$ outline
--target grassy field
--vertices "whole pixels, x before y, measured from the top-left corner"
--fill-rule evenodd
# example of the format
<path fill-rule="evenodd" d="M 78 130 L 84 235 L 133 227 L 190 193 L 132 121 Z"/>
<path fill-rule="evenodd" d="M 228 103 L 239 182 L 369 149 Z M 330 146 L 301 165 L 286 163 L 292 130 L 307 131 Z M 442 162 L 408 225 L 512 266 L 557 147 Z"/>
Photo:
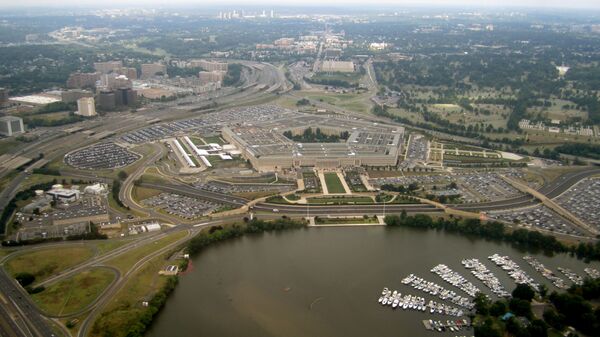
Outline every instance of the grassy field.
<path fill-rule="evenodd" d="M 199 146 L 206 145 L 206 144 L 201 138 L 192 136 L 189 136 L 190 140 L 197 146 Z"/>
<path fill-rule="evenodd" d="M 363 218 L 365 217 L 355 218 L 335 218 L 319 217 L 315 217 L 315 224 L 364 224 L 377 223 L 379 222 L 377 218 L 371 217 Z"/>
<path fill-rule="evenodd" d="M 215 143 L 221 145 L 228 144 L 220 137 L 222 136 L 207 136 L 201 138 L 208 144 Z"/>
<path fill-rule="evenodd" d="M 369 113 L 372 106 L 368 95 L 363 94 L 345 93 L 321 92 L 317 93 L 309 91 L 301 92 L 304 97 L 334 105 L 341 108 L 361 113 Z"/>
<path fill-rule="evenodd" d="M 162 238 L 159 240 L 146 244 L 138 248 L 134 249 L 123 255 L 111 260 L 107 261 L 106 265 L 115 267 L 120 270 L 123 274 L 127 272 L 133 265 L 146 256 L 157 250 L 170 244 L 184 237 L 187 233 L 184 231 L 177 232 Z"/>
<path fill-rule="evenodd" d="M 41 310 L 52 315 L 60 315 L 75 314 L 89 305 L 98 297 L 115 278 L 114 273 L 109 270 L 102 268 L 93 268 L 79 273 L 74 276 L 51 285 L 42 292 L 32 295 L 33 300 Z"/>
<path fill-rule="evenodd" d="M 84 246 L 79 246 L 75 247 L 60 247 L 38 250 L 22 254 L 10 259 L 5 265 L 8 272 L 12 275 L 22 272 L 28 272 L 32 274 L 36 277 L 36 282 L 40 282 L 57 273 L 79 264 L 91 258 L 94 253 L 90 247 Z"/>
<path fill-rule="evenodd" d="M 359 82 L 362 75 L 357 72 L 348 73 L 336 72 L 329 73 L 321 72 L 316 74 L 311 78 L 314 80 L 340 80 L 348 82 L 353 84 Z"/>
<path fill-rule="evenodd" d="M 272 195 L 279 193 L 275 191 L 250 191 L 248 192 L 239 192 L 233 193 L 233 195 L 251 200 L 252 200 Z"/>
<path fill-rule="evenodd" d="M 118 240 L 98 240 L 98 242 L 96 242 L 96 248 L 99 255 L 101 255 L 108 252 L 118 248 L 130 242 L 130 239 L 120 239 Z"/>
<path fill-rule="evenodd" d="M 335 173 L 329 172 L 325 172 L 324 175 L 325 180 L 327 187 L 329 193 L 344 193 L 346 192 L 337 174 Z"/>
<path fill-rule="evenodd" d="M 161 191 L 153 189 L 142 187 L 134 186 L 132 191 L 132 195 L 133 197 L 136 201 L 140 201 L 160 194 L 162 192 Z"/>
<path fill-rule="evenodd" d="M 125 337 L 130 327 L 137 323 L 139 319 L 139 315 L 146 309 L 142 307 L 141 302 L 145 300 L 149 300 L 166 283 L 166 277 L 158 275 L 158 271 L 165 265 L 166 254 L 155 258 L 150 261 L 140 270 L 131 277 L 125 285 L 115 296 L 96 320 L 89 336 L 96 337 L 102 337 L 106 336 L 106 332 L 110 331 L 112 337 Z"/>
<path fill-rule="evenodd" d="M 211 168 L 212 170 L 222 168 L 250 168 L 250 166 L 241 156 L 234 157 L 230 160 L 224 160 L 217 156 L 208 156 L 206 157 L 209 161 L 213 167 Z"/>

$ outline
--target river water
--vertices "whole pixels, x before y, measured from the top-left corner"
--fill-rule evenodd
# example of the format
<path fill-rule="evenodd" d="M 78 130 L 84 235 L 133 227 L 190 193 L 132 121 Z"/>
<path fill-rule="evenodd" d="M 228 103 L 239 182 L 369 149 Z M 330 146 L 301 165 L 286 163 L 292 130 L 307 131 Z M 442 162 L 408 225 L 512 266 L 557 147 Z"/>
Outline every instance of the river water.
<path fill-rule="evenodd" d="M 466 277 L 481 289 L 491 294 L 485 286 L 471 275 L 461 264 L 462 259 L 476 257 L 495 273 L 504 286 L 511 290 L 516 286 L 506 273 L 486 258 L 495 253 L 508 255 L 535 279 L 548 285 L 550 291 L 557 290 L 522 259 L 525 253 L 507 244 L 468 238 L 454 234 L 408 228 L 356 227 L 351 228 L 314 228 L 248 236 L 215 245 L 207 249 L 193 259 L 193 269 L 180 277 L 180 283 L 169 299 L 148 333 L 148 337 L 189 337 L 330 336 L 366 336 L 395 337 L 472 335 L 472 331 L 442 334 L 425 330 L 421 321 L 425 319 L 453 319 L 451 317 L 381 306 L 376 302 L 384 286 L 404 293 L 425 297 L 428 301 L 431 297 L 423 292 L 401 284 L 400 280 L 411 272 L 461 295 L 466 295 L 428 270 L 441 262 Z M 590 265 L 564 254 L 550 257 L 539 254 L 531 254 L 566 280 L 555 267 L 568 267 L 583 276 L 585 266 L 600 267 L 596 262 Z"/>

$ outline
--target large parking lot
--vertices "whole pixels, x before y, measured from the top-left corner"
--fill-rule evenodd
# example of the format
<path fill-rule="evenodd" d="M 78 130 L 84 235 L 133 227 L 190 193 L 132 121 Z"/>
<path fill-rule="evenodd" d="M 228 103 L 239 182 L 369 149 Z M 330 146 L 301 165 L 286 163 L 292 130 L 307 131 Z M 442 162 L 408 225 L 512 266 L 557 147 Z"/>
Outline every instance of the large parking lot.
<path fill-rule="evenodd" d="M 505 221 L 516 224 L 538 228 L 563 234 L 578 235 L 583 235 L 574 225 L 548 208 L 542 205 L 536 206 L 519 210 L 512 210 L 495 212 L 491 212 L 488 214 L 489 218 Z"/>
<path fill-rule="evenodd" d="M 556 201 L 566 209 L 581 220 L 597 228 L 600 228 L 600 178 L 593 178 L 589 179 L 585 179 L 579 183 L 573 186 L 568 190 L 557 198 Z"/>
<path fill-rule="evenodd" d="M 248 192 L 270 191 L 277 192 L 286 192 L 295 189 L 295 185 L 287 184 L 254 184 L 250 183 L 242 184 L 231 184 L 226 182 L 216 181 L 210 181 L 208 182 L 198 183 L 194 185 L 194 187 L 213 192 L 229 194 L 233 193 Z"/>
<path fill-rule="evenodd" d="M 209 214 L 215 210 L 222 206 L 222 205 L 203 200 L 171 193 L 162 193 L 158 195 L 144 200 L 143 203 L 148 206 L 158 208 L 163 210 L 169 214 L 175 215 L 185 219 L 194 219 Z"/>
<path fill-rule="evenodd" d="M 414 183 L 429 190 L 433 190 L 438 191 L 453 182 L 457 184 L 457 189 L 460 193 L 462 202 L 480 202 L 507 199 L 522 194 L 519 191 L 504 181 L 498 174 L 502 174 L 514 177 L 519 177 L 523 174 L 516 170 L 507 170 L 499 172 L 461 172 L 450 174 L 439 174 L 417 175 L 371 179 L 371 185 L 380 186 L 385 184 L 402 185 L 406 187 Z M 457 191 L 453 189 L 453 195 Z"/>
<path fill-rule="evenodd" d="M 112 169 L 126 166 L 131 164 L 140 158 L 140 156 L 112 142 L 93 145 L 73 152 L 65 156 L 65 162 L 74 167 L 81 169 Z"/>

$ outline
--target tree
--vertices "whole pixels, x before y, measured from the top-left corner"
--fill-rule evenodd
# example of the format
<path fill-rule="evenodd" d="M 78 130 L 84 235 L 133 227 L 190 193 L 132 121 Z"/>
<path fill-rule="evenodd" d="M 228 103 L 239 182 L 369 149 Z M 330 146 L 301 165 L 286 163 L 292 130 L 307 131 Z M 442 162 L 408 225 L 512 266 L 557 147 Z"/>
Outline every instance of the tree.
<path fill-rule="evenodd" d="M 474 331 L 476 337 L 500 337 L 502 336 L 500 331 L 495 327 L 494 326 L 492 320 L 488 318 L 484 322 L 484 323 L 480 325 L 475 327 Z"/>
<path fill-rule="evenodd" d="M 513 298 L 520 299 L 524 300 L 529 302 L 534 298 L 535 292 L 529 285 L 525 284 L 518 284 L 516 288 L 513 290 L 512 294 Z"/>
<path fill-rule="evenodd" d="M 31 284 L 35 281 L 35 277 L 33 274 L 26 272 L 22 272 L 15 275 L 15 278 L 19 283 L 22 287 L 26 287 Z"/>
<path fill-rule="evenodd" d="M 512 298 L 509 303 L 509 307 L 510 309 L 515 315 L 519 316 L 523 316 L 529 318 L 532 316 L 531 307 L 531 305 L 529 301 L 517 298 Z"/>
<path fill-rule="evenodd" d="M 496 317 L 501 316 L 507 312 L 507 308 L 506 304 L 502 301 L 495 301 L 490 307 L 489 311 L 490 315 Z"/>
<path fill-rule="evenodd" d="M 490 301 L 486 295 L 480 292 L 478 293 L 477 293 L 474 299 L 475 307 L 477 314 L 482 315 L 488 315 L 490 306 Z"/>
<path fill-rule="evenodd" d="M 546 297 L 548 289 L 546 285 L 544 284 L 540 284 L 538 291 L 541 297 L 544 298 Z"/>
<path fill-rule="evenodd" d="M 551 309 L 546 309 L 543 314 L 543 317 L 547 324 L 559 331 L 560 331 L 564 330 L 565 326 L 565 322 L 564 324 L 565 319 L 564 315 L 557 313 L 556 310 L 549 308 Z"/>
<path fill-rule="evenodd" d="M 528 327 L 527 330 L 528 331 L 530 336 L 533 337 L 547 337 L 548 335 L 547 331 L 548 327 L 544 321 L 538 319 L 534 319 Z"/>
<path fill-rule="evenodd" d="M 118 172 L 118 178 L 123 181 L 124 180 L 128 177 L 128 174 L 124 171 L 122 170 Z"/>

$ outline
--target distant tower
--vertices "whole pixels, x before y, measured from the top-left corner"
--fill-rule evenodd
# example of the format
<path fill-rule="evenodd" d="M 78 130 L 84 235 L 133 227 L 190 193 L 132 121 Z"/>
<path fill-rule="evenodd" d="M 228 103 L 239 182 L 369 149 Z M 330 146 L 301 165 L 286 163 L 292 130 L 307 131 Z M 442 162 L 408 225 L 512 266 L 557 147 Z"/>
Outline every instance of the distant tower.
<path fill-rule="evenodd" d="M 270 11 L 270 18 L 274 18 L 274 11 L 272 8 Z"/>

